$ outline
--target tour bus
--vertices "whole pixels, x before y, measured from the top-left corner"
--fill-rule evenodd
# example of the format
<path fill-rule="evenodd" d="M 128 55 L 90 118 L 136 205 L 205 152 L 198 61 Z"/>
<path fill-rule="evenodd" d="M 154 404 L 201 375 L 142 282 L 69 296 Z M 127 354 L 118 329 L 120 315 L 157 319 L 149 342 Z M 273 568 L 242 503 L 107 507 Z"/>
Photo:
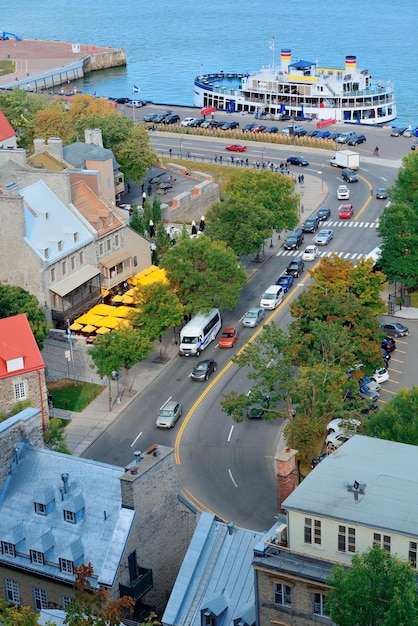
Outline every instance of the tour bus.
<path fill-rule="evenodd" d="M 221 327 L 221 316 L 218 309 L 213 309 L 207 314 L 199 313 L 194 316 L 192 320 L 183 327 L 180 332 L 179 354 L 182 356 L 199 356 L 202 351 L 214 340 Z"/>
<path fill-rule="evenodd" d="M 377 245 L 371 252 L 366 255 L 365 254 L 364 260 L 372 259 L 374 263 L 372 270 L 373 272 L 380 271 L 381 269 L 380 260 L 381 252 L 381 248 Z"/>

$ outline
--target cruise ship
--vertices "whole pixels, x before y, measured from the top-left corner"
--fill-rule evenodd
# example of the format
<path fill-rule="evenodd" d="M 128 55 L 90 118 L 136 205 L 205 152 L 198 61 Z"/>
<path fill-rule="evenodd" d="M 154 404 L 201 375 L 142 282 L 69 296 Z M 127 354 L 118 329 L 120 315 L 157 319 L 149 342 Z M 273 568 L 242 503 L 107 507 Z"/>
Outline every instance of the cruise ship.
<path fill-rule="evenodd" d="M 286 116 L 299 119 L 313 119 L 327 123 L 341 122 L 368 125 L 385 125 L 394 120 L 397 114 L 394 87 L 391 82 L 372 79 L 368 69 L 358 69 L 356 56 L 346 56 L 344 68 L 319 67 L 317 62 L 292 59 L 291 49 L 281 49 L 280 68 L 274 65 L 274 54 L 272 67 L 264 68 L 257 72 L 248 74 L 219 72 L 197 76 L 194 82 L 194 104 L 200 108 L 211 107 L 230 112 L 243 112 L 254 113 L 256 117 L 268 115 L 271 119 L 281 119 Z"/>

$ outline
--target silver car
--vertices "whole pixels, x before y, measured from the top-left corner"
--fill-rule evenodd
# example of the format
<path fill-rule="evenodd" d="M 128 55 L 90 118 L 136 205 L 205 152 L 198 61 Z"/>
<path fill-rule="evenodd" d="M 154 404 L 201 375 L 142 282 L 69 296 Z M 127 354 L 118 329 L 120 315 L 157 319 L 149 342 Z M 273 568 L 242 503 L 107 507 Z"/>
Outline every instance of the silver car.
<path fill-rule="evenodd" d="M 265 313 L 264 308 L 250 308 L 244 316 L 242 322 L 243 326 L 248 327 L 256 327 L 264 319 Z"/>
<path fill-rule="evenodd" d="M 173 428 L 176 422 L 182 415 L 183 408 L 180 402 L 173 400 L 170 397 L 160 409 L 158 413 L 156 424 L 157 428 Z"/>
<path fill-rule="evenodd" d="M 329 229 L 323 229 L 316 235 L 314 239 L 314 243 L 318 245 L 326 245 L 330 242 L 333 237 L 333 230 Z"/>

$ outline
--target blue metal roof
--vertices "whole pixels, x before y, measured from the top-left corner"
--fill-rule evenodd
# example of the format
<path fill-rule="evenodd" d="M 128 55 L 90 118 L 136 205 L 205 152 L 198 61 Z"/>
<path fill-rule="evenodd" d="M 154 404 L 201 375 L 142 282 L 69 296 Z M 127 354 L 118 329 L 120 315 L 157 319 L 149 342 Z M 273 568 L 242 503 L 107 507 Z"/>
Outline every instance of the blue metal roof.
<path fill-rule="evenodd" d="M 226 524 L 217 520 L 212 514 L 202 513 L 182 565 L 162 619 L 163 626 L 172 626 L 182 624 L 190 626 L 201 626 L 201 611 L 216 615 L 218 626 L 231 626 L 237 618 L 247 624 L 254 624 L 255 617 L 254 574 L 252 568 L 253 548 L 263 538 L 265 534 L 236 527 L 232 524 Z"/>

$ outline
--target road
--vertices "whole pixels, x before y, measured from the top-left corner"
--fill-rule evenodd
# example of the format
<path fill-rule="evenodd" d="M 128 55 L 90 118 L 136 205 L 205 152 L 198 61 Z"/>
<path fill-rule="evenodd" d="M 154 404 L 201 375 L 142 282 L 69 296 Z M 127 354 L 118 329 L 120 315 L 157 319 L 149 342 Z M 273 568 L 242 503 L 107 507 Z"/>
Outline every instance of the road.
<path fill-rule="evenodd" d="M 240 330 L 240 337 L 235 350 L 220 350 L 213 341 L 204 356 L 213 357 L 218 361 L 218 372 L 208 383 L 193 383 L 189 376 L 195 360 L 180 357 L 162 371 L 155 384 L 149 388 L 128 407 L 126 411 L 88 450 L 87 457 L 101 461 L 124 466 L 131 461 L 133 450 L 143 450 L 155 442 L 175 447 L 175 456 L 182 493 L 198 510 L 206 509 L 241 526 L 263 531 L 272 526 L 277 510 L 277 500 L 273 467 L 273 459 L 282 424 L 278 421 L 268 423 L 261 420 L 252 420 L 236 424 L 221 412 L 220 401 L 223 393 L 232 390 L 247 392 L 251 386 L 247 373 L 230 362 L 232 355 L 260 330 L 244 329 L 239 322 L 248 308 L 258 305 L 260 295 L 284 270 L 291 257 L 301 252 L 287 252 L 281 247 L 278 254 L 262 265 L 243 290 L 239 303 L 234 312 L 223 312 L 223 326 L 236 325 Z M 302 153 L 310 159 L 309 173 L 320 177 L 329 190 L 327 204 L 331 209 L 331 219 L 322 225 L 334 229 L 334 239 L 322 252 L 328 254 L 334 252 L 353 261 L 372 250 L 378 243 L 376 229 L 379 215 L 386 203 L 370 197 L 370 187 L 393 185 L 397 171 L 393 168 L 367 163 L 360 169 L 360 182 L 349 185 L 351 202 L 356 209 L 352 220 L 339 220 L 337 209 L 340 203 L 336 198 L 336 188 L 342 182 L 338 170 L 325 165 L 326 161 L 321 154 L 306 151 Z M 183 417 L 172 431 L 156 431 L 155 420 L 159 407 L 170 397 L 181 400 L 185 409 Z M 290 323 L 289 302 L 296 297 L 309 281 L 306 271 L 277 310 L 266 317 L 267 321 L 273 318 L 283 328 Z M 191 149 L 208 154 L 219 152 L 224 144 L 219 140 L 211 141 L 189 138 Z M 265 150 L 265 159 L 282 159 L 283 147 L 269 146 Z M 166 137 L 153 138 L 162 150 L 171 145 Z M 246 153 L 252 157 L 259 148 L 250 147 Z M 305 235 L 305 244 L 310 243 L 314 235 Z M 294 166 L 293 171 L 297 174 L 301 169 Z"/>

